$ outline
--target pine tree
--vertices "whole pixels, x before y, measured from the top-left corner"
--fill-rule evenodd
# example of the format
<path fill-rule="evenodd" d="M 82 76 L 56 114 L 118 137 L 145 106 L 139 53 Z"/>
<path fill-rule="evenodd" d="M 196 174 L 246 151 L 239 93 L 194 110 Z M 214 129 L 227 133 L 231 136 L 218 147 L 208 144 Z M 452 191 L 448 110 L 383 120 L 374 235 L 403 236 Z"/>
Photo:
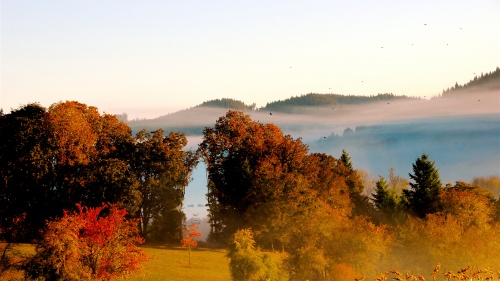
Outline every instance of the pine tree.
<path fill-rule="evenodd" d="M 409 211 L 417 216 L 422 218 L 431 213 L 439 212 L 439 191 L 443 188 L 440 180 L 438 171 L 434 166 L 435 162 L 430 160 L 427 154 L 424 153 L 421 157 L 417 159 L 415 163 L 412 165 L 414 174 L 409 174 L 410 178 L 415 182 L 410 182 L 410 189 L 403 191 L 407 201 L 406 206 Z"/>
<path fill-rule="evenodd" d="M 341 161 L 344 165 L 346 167 L 350 170 L 352 171 L 353 169 L 352 162 L 351 164 L 351 159 L 346 150 L 344 149 L 343 148 L 341 157 L 340 159 Z"/>
<path fill-rule="evenodd" d="M 376 208 L 382 211 L 387 211 L 394 210 L 398 204 L 398 200 L 397 195 L 395 190 L 390 188 L 388 184 L 385 180 L 384 177 L 380 177 L 379 181 L 376 182 L 376 189 L 375 193 L 372 193 L 373 198 Z"/>

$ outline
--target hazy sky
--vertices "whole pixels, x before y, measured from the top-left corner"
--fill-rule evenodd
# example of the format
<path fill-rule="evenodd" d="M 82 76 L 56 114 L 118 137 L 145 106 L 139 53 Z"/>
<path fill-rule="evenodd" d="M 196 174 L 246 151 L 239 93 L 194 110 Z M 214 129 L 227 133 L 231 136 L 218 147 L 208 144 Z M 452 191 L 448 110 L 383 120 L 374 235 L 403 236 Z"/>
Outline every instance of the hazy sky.
<path fill-rule="evenodd" d="M 398 95 L 433 96 L 457 82 L 463 84 L 482 72 L 493 71 L 500 63 L 500 0 L 382 1 L 263 1 L 111 1 L 45 1 L 1 0 L 1 87 L 0 104 L 5 112 L 31 102 L 39 102 L 44 106 L 63 100 L 75 100 L 98 107 L 101 112 L 116 113 L 127 112 L 131 118 L 151 118 L 197 105 L 207 100 L 226 97 L 240 100 L 248 104 L 255 103 L 260 107 L 269 102 L 311 92 L 366 95 L 389 92 Z"/>

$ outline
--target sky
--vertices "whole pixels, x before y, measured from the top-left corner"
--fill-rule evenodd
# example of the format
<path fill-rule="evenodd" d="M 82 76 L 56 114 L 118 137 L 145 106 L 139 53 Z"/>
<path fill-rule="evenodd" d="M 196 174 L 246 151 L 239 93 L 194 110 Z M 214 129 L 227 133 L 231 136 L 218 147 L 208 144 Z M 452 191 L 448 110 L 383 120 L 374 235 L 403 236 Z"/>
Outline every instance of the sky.
<path fill-rule="evenodd" d="M 425 97 L 435 96 L 455 83 L 464 84 L 480 73 L 493 71 L 500 63 L 500 0 L 382 1 L 331 0 L 325 1 L 260 0 L 250 1 L 141 1 L 113 0 L 62 1 L 0 0 L 1 18 L 0 104 L 5 114 L 28 103 L 37 102 L 46 107 L 59 101 L 74 100 L 93 106 L 106 113 L 127 113 L 130 118 L 152 118 L 195 106 L 205 101 L 220 98 L 231 98 L 262 107 L 267 103 L 309 93 L 332 93 L 348 95 L 375 95 L 379 93 Z"/>

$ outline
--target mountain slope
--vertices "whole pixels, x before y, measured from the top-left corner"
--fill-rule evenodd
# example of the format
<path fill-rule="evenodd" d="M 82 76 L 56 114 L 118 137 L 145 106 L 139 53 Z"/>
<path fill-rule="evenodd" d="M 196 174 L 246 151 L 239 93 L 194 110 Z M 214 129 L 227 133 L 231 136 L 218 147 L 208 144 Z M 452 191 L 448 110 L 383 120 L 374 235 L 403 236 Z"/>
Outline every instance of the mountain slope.
<path fill-rule="evenodd" d="M 447 89 L 442 91 L 442 97 L 451 97 L 463 94 L 474 92 L 490 91 L 500 91 L 500 69 L 498 66 L 494 71 L 484 74 L 482 73 L 479 77 L 475 76 L 474 78 L 464 85 L 460 85 L 457 83 L 453 86 Z"/>

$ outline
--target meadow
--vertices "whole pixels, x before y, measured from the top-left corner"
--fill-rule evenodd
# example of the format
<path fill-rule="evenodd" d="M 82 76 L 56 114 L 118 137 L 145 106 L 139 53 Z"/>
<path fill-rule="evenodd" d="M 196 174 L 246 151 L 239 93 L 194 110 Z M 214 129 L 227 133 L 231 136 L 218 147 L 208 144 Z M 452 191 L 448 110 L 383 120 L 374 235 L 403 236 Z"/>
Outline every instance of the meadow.
<path fill-rule="evenodd" d="M 218 249 L 198 247 L 192 249 L 191 256 L 191 268 L 189 265 L 189 253 L 187 249 L 177 246 L 168 246 L 146 245 L 141 248 L 152 258 L 149 262 L 145 264 L 141 272 L 133 274 L 126 279 L 135 281 L 144 280 L 170 280 L 174 281 L 189 280 L 220 281 L 231 280 L 229 269 L 229 259 L 225 257 L 226 253 L 226 249 Z"/>
<path fill-rule="evenodd" d="M 142 249 L 147 253 L 151 260 L 143 265 L 143 271 L 134 273 L 126 278 L 126 280 L 138 281 L 143 280 L 167 280 L 176 281 L 191 280 L 220 281 L 231 280 L 229 268 L 229 259 L 225 257 L 226 253 L 225 249 L 208 248 L 198 247 L 192 249 L 191 256 L 191 268 L 189 265 L 189 253 L 187 249 L 179 246 L 161 245 L 143 245 Z M 27 244 L 14 244 L 15 261 L 20 261 L 22 256 L 29 256 L 35 253 L 33 245 Z M 24 280 L 22 271 L 10 270 L 0 277 L 0 280 Z"/>

